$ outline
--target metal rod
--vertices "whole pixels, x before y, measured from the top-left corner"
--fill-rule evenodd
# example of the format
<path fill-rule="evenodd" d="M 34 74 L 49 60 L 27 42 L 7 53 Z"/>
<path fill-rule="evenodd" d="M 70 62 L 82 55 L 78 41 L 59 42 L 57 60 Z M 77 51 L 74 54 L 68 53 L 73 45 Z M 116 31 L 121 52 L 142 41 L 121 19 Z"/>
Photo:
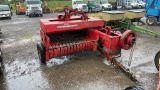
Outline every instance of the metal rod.
<path fill-rule="evenodd" d="M 125 75 L 131 79 L 131 80 L 135 82 L 138 81 L 131 71 L 130 70 L 126 68 L 121 64 L 114 58 L 113 58 L 111 62 L 118 67 L 121 71 L 125 73 Z"/>
<path fill-rule="evenodd" d="M 135 82 L 138 81 L 131 71 L 130 70 L 126 68 L 121 64 L 114 58 L 112 58 L 111 63 L 112 63 L 117 67 L 124 73 L 125 73 L 125 75 L 131 79 L 131 80 Z M 99 52 L 101 52 L 106 58 L 110 58 L 109 57 L 105 51 L 103 50 L 101 49 L 103 48 L 98 47 Z"/>

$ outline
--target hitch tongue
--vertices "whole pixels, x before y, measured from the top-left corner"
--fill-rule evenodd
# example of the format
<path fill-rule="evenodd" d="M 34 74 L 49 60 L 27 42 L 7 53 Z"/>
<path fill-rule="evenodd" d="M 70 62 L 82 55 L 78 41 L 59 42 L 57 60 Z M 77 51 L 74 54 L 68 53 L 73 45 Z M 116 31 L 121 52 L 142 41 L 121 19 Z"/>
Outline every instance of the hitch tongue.
<path fill-rule="evenodd" d="M 121 64 L 114 58 L 113 58 L 111 62 L 112 63 L 118 67 L 121 71 L 125 73 L 125 75 L 131 79 L 131 80 L 135 82 L 138 81 L 131 71 L 130 70 L 126 68 Z"/>

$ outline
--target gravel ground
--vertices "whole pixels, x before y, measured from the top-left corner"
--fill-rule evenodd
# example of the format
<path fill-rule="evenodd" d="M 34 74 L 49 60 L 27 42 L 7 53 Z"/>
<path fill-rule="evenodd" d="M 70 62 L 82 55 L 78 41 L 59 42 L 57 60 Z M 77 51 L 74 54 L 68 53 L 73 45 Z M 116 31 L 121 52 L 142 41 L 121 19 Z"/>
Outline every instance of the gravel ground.
<path fill-rule="evenodd" d="M 118 60 L 122 60 L 121 63 L 132 70 L 137 77 L 138 83 L 133 82 L 128 78 L 119 70 L 115 68 L 110 66 L 103 55 L 98 52 L 93 52 L 89 51 L 76 53 L 72 55 L 64 56 L 50 60 L 46 65 L 42 65 L 39 61 L 36 48 L 36 44 L 40 39 L 39 30 L 40 28 L 39 23 L 39 19 L 46 18 L 51 18 L 56 17 L 57 13 L 53 13 L 49 14 L 46 14 L 42 17 L 34 17 L 30 18 L 24 15 L 20 15 L 18 16 L 14 14 L 11 20 L 0 20 L 0 27 L 3 33 L 1 37 L 3 38 L 3 42 L 1 46 L 3 53 L 3 58 L 5 66 L 5 70 L 4 75 L 0 77 L 0 90 L 122 90 L 128 86 L 139 85 L 147 90 L 155 90 L 158 82 L 158 73 L 156 69 L 153 61 L 156 53 L 160 50 L 160 39 L 150 36 L 142 34 L 137 33 L 137 42 L 134 51 L 132 63 L 130 67 L 127 66 L 127 62 L 129 58 L 130 50 L 126 51 L 122 50 L 122 57 L 118 58 Z M 152 30 L 157 33 L 160 33 L 159 25 L 150 27 L 142 26 Z M 145 18 L 142 19 L 145 20 Z"/>

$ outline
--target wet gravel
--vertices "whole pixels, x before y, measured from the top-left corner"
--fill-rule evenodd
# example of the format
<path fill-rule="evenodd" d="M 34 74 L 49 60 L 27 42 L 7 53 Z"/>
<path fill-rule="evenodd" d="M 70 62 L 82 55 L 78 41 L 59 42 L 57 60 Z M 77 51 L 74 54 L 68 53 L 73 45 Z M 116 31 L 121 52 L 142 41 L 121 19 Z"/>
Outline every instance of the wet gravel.
<path fill-rule="evenodd" d="M 118 60 L 124 65 L 132 70 L 136 75 L 139 82 L 137 83 L 133 82 L 128 78 L 119 70 L 112 66 L 108 65 L 105 57 L 98 52 L 93 52 L 89 51 L 83 52 L 79 52 L 72 55 L 64 56 L 50 60 L 46 65 L 41 64 L 38 57 L 36 47 L 36 43 L 40 40 L 39 29 L 40 29 L 39 24 L 39 19 L 46 18 L 51 18 L 56 17 L 57 13 L 49 13 L 51 14 L 46 14 L 42 17 L 34 17 L 30 18 L 23 15 L 18 16 L 14 14 L 11 20 L 0 20 L 0 27 L 3 33 L 1 37 L 3 38 L 3 42 L 1 46 L 3 53 L 3 58 L 5 66 L 5 70 L 4 74 L 0 78 L 0 90 L 122 90 L 129 86 L 139 85 L 146 90 L 155 90 L 158 80 L 158 73 L 156 69 L 153 61 L 156 53 L 160 50 L 160 39 L 150 36 L 142 34 L 137 33 L 137 42 L 134 51 L 132 63 L 130 67 L 128 67 L 127 63 L 130 54 L 130 50 L 126 51 L 122 50 L 122 56 Z M 159 25 L 150 27 L 144 26 L 144 28 L 148 28 L 152 30 L 157 33 L 160 33 Z"/>

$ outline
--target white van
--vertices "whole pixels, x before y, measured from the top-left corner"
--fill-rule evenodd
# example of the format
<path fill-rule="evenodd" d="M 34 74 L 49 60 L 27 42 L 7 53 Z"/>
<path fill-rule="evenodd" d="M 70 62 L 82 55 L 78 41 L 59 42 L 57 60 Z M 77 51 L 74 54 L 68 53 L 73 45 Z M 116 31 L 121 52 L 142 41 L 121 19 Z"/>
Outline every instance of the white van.
<path fill-rule="evenodd" d="M 0 5 L 0 18 L 7 18 L 11 19 L 12 14 L 11 9 L 9 6 L 10 5 Z"/>

